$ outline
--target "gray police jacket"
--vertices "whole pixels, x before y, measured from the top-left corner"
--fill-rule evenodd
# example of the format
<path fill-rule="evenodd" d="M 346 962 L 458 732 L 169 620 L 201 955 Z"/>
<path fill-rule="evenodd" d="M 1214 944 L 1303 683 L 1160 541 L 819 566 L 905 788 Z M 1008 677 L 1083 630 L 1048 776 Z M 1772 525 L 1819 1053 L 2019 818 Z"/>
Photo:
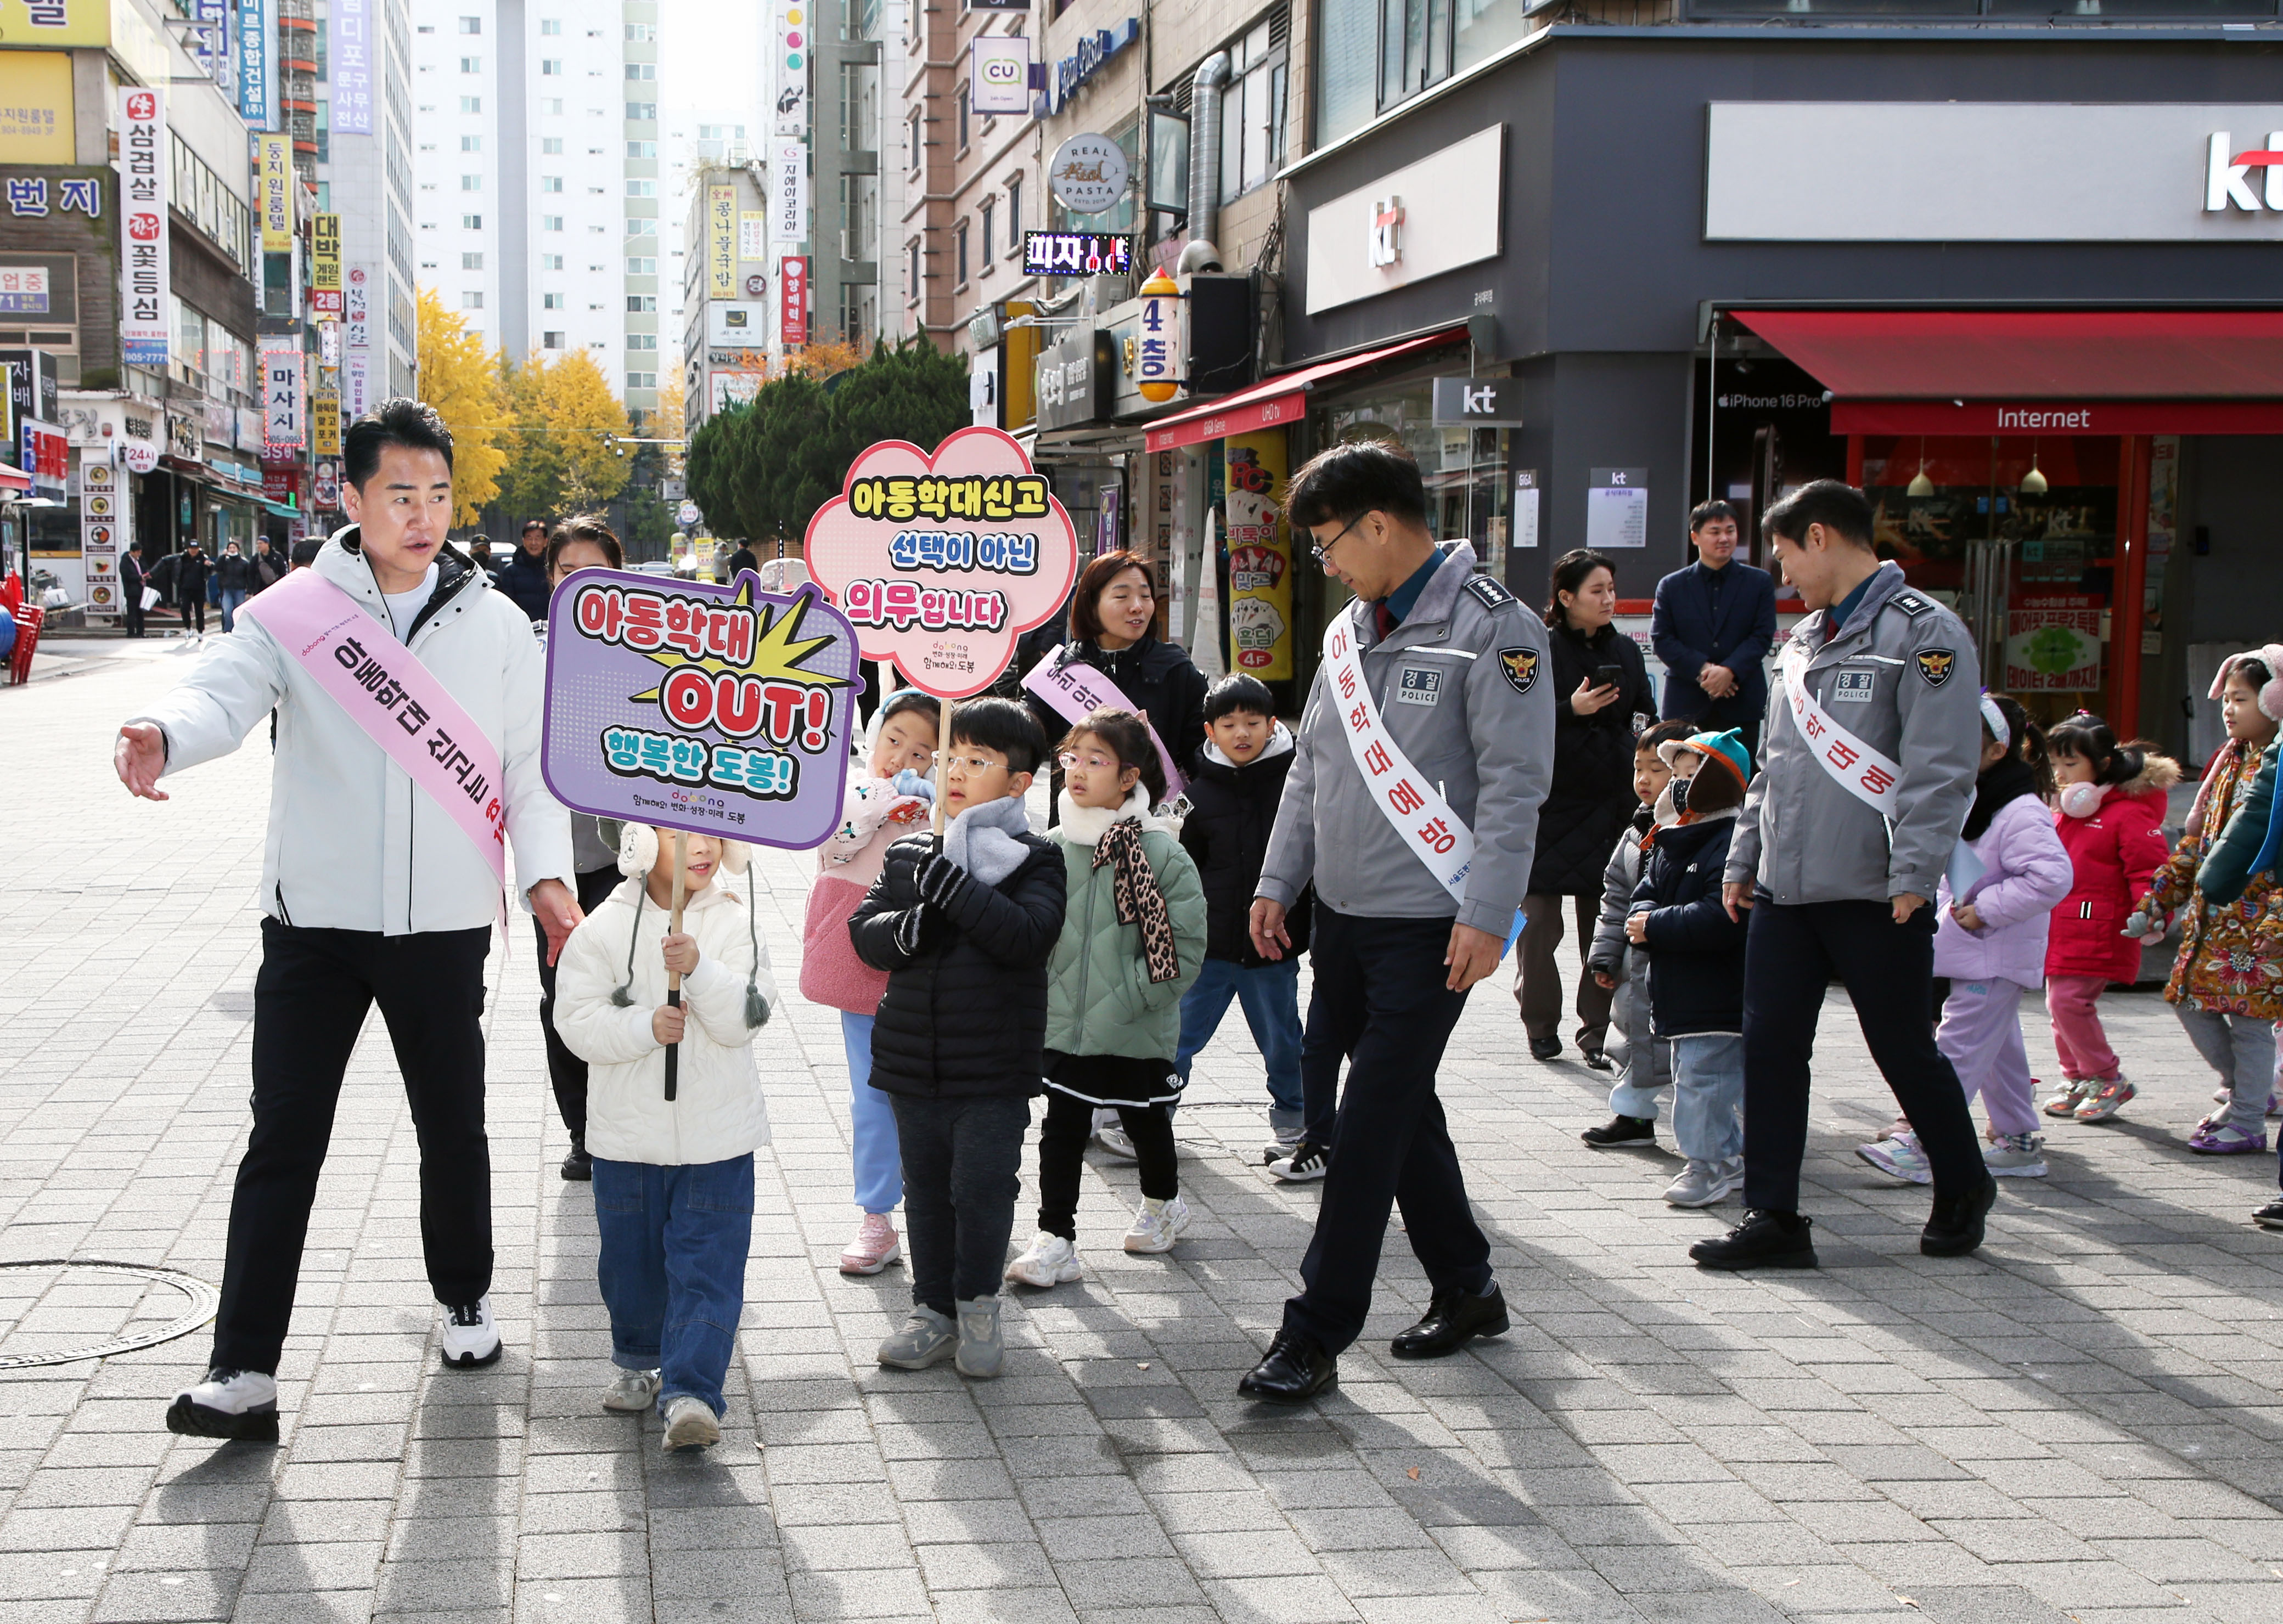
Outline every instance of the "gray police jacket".
<path fill-rule="evenodd" d="M 1841 726 L 1900 765 L 1897 816 L 1891 830 L 1878 811 L 1847 789 L 1815 758 L 1794 722 L 1783 664 L 1772 685 L 1762 759 L 1740 815 L 1723 877 L 1731 884 L 1753 879 L 1779 905 L 1848 900 L 1883 901 L 1906 892 L 1933 901 L 1972 802 L 1982 747 L 1977 656 L 1963 624 L 1944 605 L 1906 586 L 1900 566 L 1888 561 L 1874 574 L 1853 614 L 1827 644 L 1822 640 L 1827 610 L 1809 615 L 1791 634 L 1812 653 L 1805 675 L 1810 691 Z"/>
<path fill-rule="evenodd" d="M 1360 664 L 1390 736 L 1473 831 L 1476 846 L 1461 907 L 1399 835 L 1364 782 L 1320 668 L 1306 703 L 1256 895 L 1290 906 L 1313 878 L 1321 901 L 1338 913 L 1363 917 L 1456 920 L 1503 938 L 1509 933 L 1530 877 L 1539 809 L 1550 779 L 1554 719 L 1543 625 L 1501 583 L 1477 572 L 1470 547 L 1452 544 L 1406 618 L 1379 643 L 1369 603 L 1358 602 L 1344 610 L 1358 641 Z"/>

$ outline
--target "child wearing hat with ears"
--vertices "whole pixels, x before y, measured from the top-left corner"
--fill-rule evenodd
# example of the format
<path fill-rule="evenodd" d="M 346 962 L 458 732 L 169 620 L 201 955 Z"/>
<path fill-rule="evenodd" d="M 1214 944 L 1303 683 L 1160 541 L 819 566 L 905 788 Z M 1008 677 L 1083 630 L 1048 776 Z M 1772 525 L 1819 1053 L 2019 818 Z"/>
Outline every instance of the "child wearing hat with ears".
<path fill-rule="evenodd" d="M 1651 1009 L 1656 1037 L 1671 1042 L 1674 1137 L 1687 1163 L 1664 1193 L 1674 1206 L 1697 1208 L 1717 1204 L 1741 1186 L 1743 1177 L 1743 970 L 1748 918 L 1732 918 L 1722 902 L 1722 879 L 1737 816 L 1751 776 L 1751 757 L 1737 729 L 1662 743 L 1657 750 L 1674 774 L 1664 793 L 1679 813 L 1677 821 L 1654 828 L 1648 837 L 1648 854 L 1625 924 L 1626 942 L 1648 954 Z"/>
<path fill-rule="evenodd" d="M 604 1409 L 631 1413 L 658 1404 L 668 1451 L 718 1443 L 726 1374 L 741 1316 L 754 1195 L 753 1152 L 771 1138 L 751 1046 L 778 997 L 759 941 L 744 843 L 697 834 L 686 837 L 682 929 L 671 929 L 675 848 L 671 833 L 636 824 L 604 824 L 627 880 L 572 933 L 558 967 L 556 1028 L 567 1047 L 590 1063 L 587 1125 L 599 1239 L 598 1280 L 611 1318 L 615 1381 L 601 1395 Z M 665 1092 L 666 1046 L 678 1047 L 675 1094 Z M 680 1006 L 666 1002 L 667 973 L 681 975 Z"/>

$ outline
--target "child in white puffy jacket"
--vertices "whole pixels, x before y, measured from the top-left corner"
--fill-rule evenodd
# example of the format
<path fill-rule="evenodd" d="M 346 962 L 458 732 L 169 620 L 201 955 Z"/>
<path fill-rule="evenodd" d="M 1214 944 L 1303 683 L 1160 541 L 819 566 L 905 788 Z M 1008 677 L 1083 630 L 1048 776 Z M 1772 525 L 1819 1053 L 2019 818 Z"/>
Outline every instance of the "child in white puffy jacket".
<path fill-rule="evenodd" d="M 619 833 L 619 869 L 629 878 L 573 932 L 558 967 L 556 1027 L 565 1045 L 590 1064 L 587 1129 L 600 1242 L 598 1282 L 612 1319 L 612 1360 L 620 1373 L 602 1399 L 605 1409 L 635 1412 L 658 1403 L 666 1449 L 706 1447 L 719 1441 L 724 1381 L 740 1318 L 754 1197 L 753 1152 L 771 1137 L 750 1045 L 778 996 L 759 940 L 751 898 L 723 882 L 744 875 L 750 854 L 743 843 L 693 835 L 687 839 L 683 930 L 669 933 L 674 848 L 670 833 L 627 823 Z M 666 1095 L 667 1045 L 677 1045 L 674 1095 Z M 667 971 L 681 975 L 681 1006 L 666 1002 Z"/>

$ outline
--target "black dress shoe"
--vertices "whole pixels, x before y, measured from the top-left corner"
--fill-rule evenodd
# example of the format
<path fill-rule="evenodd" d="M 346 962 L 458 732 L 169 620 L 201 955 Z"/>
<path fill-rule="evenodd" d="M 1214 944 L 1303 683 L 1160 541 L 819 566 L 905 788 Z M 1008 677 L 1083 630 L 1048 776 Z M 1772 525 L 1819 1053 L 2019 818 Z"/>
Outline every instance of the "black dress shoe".
<path fill-rule="evenodd" d="M 1337 1382 L 1336 1358 L 1309 1339 L 1280 1331 L 1265 1358 L 1237 1385 L 1240 1396 L 1274 1403 L 1296 1404 L 1305 1403 Z"/>
<path fill-rule="evenodd" d="M 1559 1057 L 1562 1046 L 1559 1037 L 1532 1038 L 1528 1039 L 1530 1051 L 1533 1058 L 1541 1061 L 1552 1061 Z"/>
<path fill-rule="evenodd" d="M 591 1182 L 593 1177 L 591 1158 L 581 1141 L 574 1141 L 560 1166 L 561 1177 L 566 1182 Z"/>
<path fill-rule="evenodd" d="M 1701 1267 L 1735 1270 L 1761 1267 L 1813 1268 L 1819 1266 L 1812 1239 L 1812 1222 L 1801 1215 L 1754 1209 L 1746 1211 L 1743 1221 L 1721 1238 L 1702 1240 L 1691 1247 L 1690 1255 Z"/>
<path fill-rule="evenodd" d="M 2279 1198 L 2254 1211 L 2253 1221 L 2258 1226 L 2271 1230 L 2283 1230 L 2283 1198 Z"/>
<path fill-rule="evenodd" d="M 1655 1143 L 1655 1119 L 1634 1117 L 1620 1114 L 1613 1116 L 1609 1123 L 1584 1131 L 1579 1137 L 1590 1147 L 1603 1148 L 1630 1144 Z"/>
<path fill-rule="evenodd" d="M 1423 1359 L 1445 1356 L 1454 1352 L 1475 1336 L 1492 1336 L 1506 1333 L 1510 1324 L 1500 1288 L 1494 1282 L 1487 1294 L 1477 1296 L 1460 1290 L 1436 1295 L 1422 1319 L 1391 1340 L 1391 1352 L 1399 1359 Z"/>
<path fill-rule="evenodd" d="M 1936 1197 L 1920 1240 L 1921 1254 L 1931 1256 L 1956 1256 L 1971 1253 L 1982 1245 L 1985 1235 L 1984 1219 L 1994 1205 L 1997 1194 L 1996 1180 L 1986 1173 L 1976 1187 L 1960 1196 Z"/>
<path fill-rule="evenodd" d="M 1617 1063 L 1601 1049 L 1582 1049 L 1581 1053 L 1583 1063 L 1589 1068 L 1601 1073 L 1613 1074 L 1617 1069 Z"/>

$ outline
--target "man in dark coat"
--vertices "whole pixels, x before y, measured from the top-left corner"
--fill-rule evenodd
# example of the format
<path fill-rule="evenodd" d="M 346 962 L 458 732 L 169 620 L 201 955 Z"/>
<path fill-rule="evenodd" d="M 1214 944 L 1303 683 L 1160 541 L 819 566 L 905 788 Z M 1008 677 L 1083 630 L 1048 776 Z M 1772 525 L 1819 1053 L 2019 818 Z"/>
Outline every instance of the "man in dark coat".
<path fill-rule="evenodd" d="M 1769 572 L 1734 560 L 1740 533 L 1736 514 L 1728 502 L 1715 500 L 1699 504 L 1690 515 L 1690 535 L 1699 556 L 1696 563 L 1664 577 L 1656 587 L 1651 629 L 1652 648 L 1671 673 L 1664 687 L 1663 717 L 1692 720 L 1709 732 L 1734 728 L 1741 733 L 1746 748 L 1757 759 L 1767 690 L 1764 663 L 1775 636 L 1774 583 Z"/>
<path fill-rule="evenodd" d="M 551 591 L 544 563 L 549 533 L 543 522 L 534 518 L 525 524 L 517 551 L 495 574 L 496 584 L 534 622 L 545 619 Z"/>
<path fill-rule="evenodd" d="M 173 587 L 176 604 L 186 627 L 192 627 L 201 638 L 206 628 L 206 586 L 210 566 L 198 541 L 191 539 L 179 556 L 173 575 Z"/>
<path fill-rule="evenodd" d="M 746 571 L 758 572 L 759 562 L 749 543 L 741 542 L 731 556 L 728 564 L 729 579 L 734 581 L 739 573 Z"/>
<path fill-rule="evenodd" d="M 257 594 L 283 578 L 290 571 L 287 563 L 271 545 L 267 536 L 256 538 L 254 554 L 251 561 L 252 571 L 251 594 Z"/>
<path fill-rule="evenodd" d="M 145 579 L 141 558 L 142 544 L 136 543 L 130 546 L 121 562 L 121 570 L 126 633 L 129 637 L 139 638 L 145 635 L 144 611 L 142 602 Z"/>

